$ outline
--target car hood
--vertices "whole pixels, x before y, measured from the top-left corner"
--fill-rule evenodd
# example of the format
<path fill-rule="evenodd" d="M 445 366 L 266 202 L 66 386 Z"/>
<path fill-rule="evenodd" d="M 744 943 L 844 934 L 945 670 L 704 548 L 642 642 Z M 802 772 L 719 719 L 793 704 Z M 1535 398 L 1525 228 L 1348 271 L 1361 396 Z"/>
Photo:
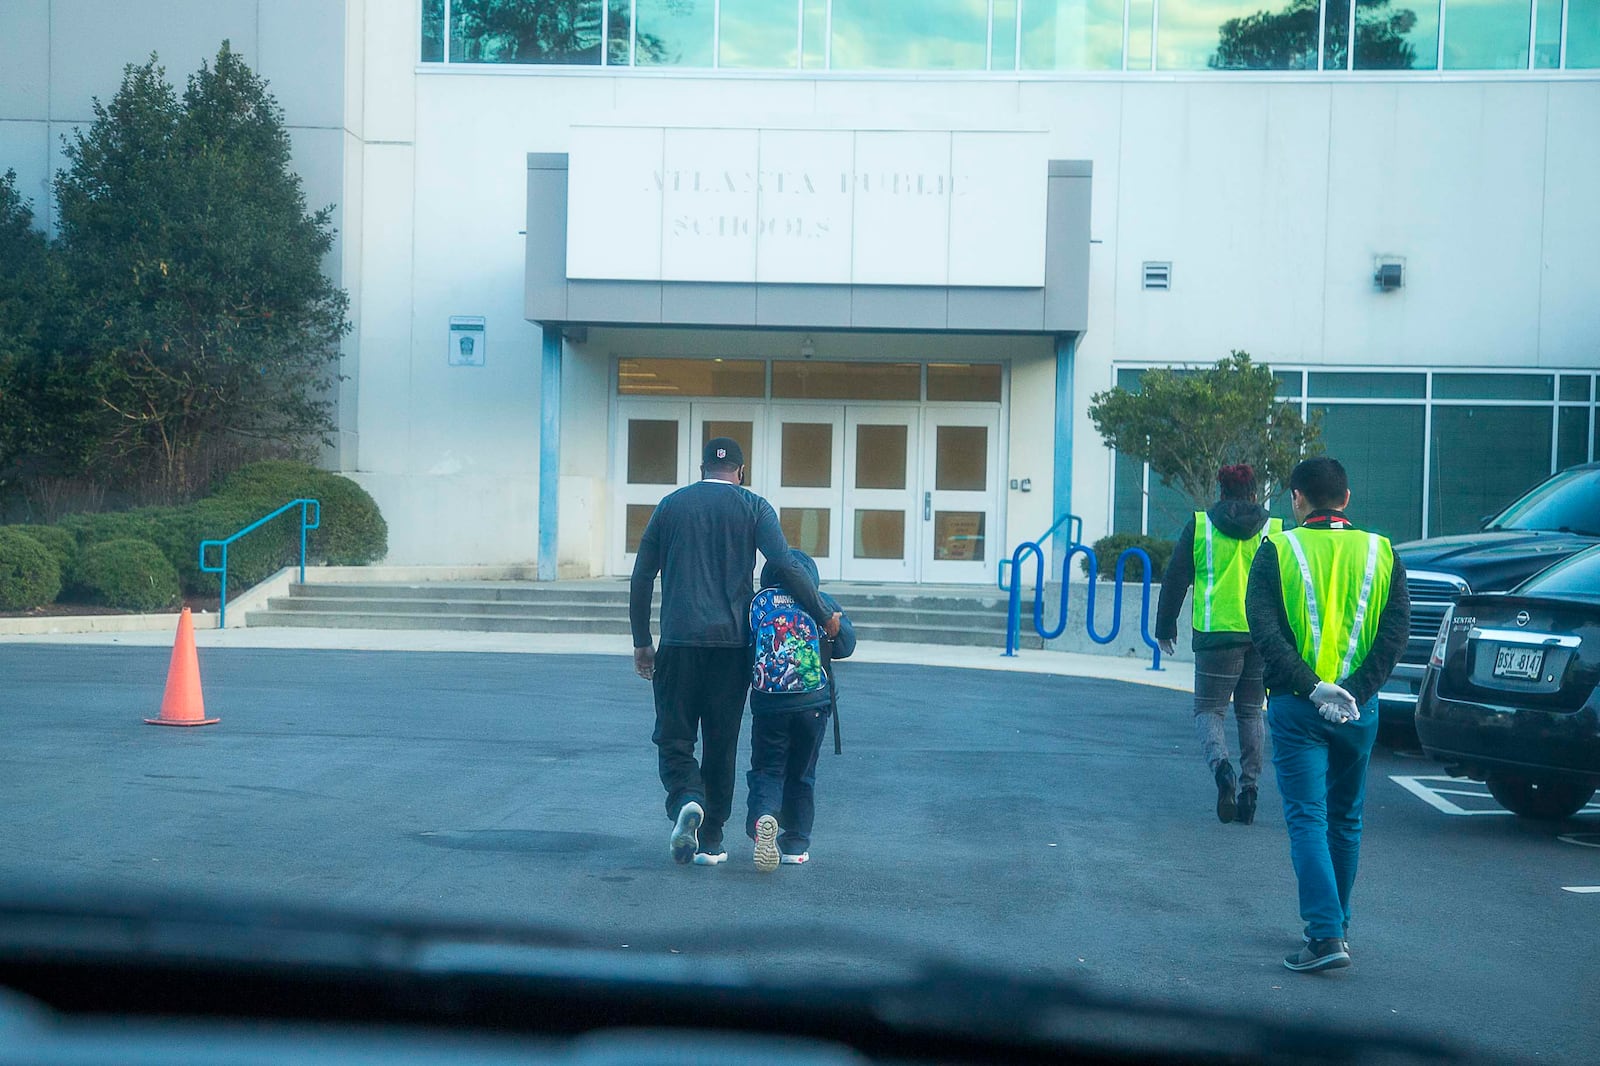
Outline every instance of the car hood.
<path fill-rule="evenodd" d="M 1559 561 L 1600 542 L 1596 538 L 1567 533 L 1538 531 L 1493 530 L 1472 534 L 1434 538 L 1395 545 L 1395 551 L 1408 571 L 1429 570 L 1453 574 L 1465 579 L 1474 591 L 1498 591 L 1508 589 Z"/>

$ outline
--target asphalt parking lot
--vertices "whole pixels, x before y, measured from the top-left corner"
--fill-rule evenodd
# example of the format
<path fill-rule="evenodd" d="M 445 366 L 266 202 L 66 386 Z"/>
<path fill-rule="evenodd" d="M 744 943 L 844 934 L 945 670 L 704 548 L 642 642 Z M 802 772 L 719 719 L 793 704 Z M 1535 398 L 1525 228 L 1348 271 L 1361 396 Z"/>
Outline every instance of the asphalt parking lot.
<path fill-rule="evenodd" d="M 1300 936 L 1285 831 L 1269 771 L 1256 826 L 1220 825 L 1211 811 L 1215 791 L 1195 749 L 1186 694 L 1109 681 L 863 663 L 842 666 L 844 756 L 823 755 L 812 865 L 760 876 L 732 833 L 732 862 L 718 870 L 672 866 L 652 747 L 649 691 L 621 657 L 210 649 L 201 653 L 208 711 L 222 723 L 194 731 L 150 728 L 167 668 L 165 648 L 0 646 L 1 795 L 12 845 L 0 852 L 0 879 L 245 894 L 303 903 L 561 924 L 616 938 L 682 931 L 685 950 L 742 955 L 765 950 L 737 932 L 757 924 L 886 938 L 908 955 L 929 951 L 1086 982 L 1122 994 L 1369 1028 L 1385 1025 L 1548 1061 L 1591 1062 L 1600 1034 L 1593 990 L 1600 985 L 1600 890 L 1600 860 L 1600 810 L 1559 825 L 1529 824 L 1498 810 L 1480 786 L 1441 778 L 1433 764 L 1384 751 L 1374 760 L 1350 971 L 1313 977 L 1288 973 L 1278 961 Z"/>

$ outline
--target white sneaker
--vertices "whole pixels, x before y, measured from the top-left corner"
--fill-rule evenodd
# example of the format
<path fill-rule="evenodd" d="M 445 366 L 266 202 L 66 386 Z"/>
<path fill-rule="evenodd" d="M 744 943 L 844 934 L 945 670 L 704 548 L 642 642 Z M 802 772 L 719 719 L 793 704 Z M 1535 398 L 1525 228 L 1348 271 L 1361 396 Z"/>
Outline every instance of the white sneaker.
<path fill-rule="evenodd" d="M 756 833 L 755 840 L 754 859 L 756 867 L 761 873 L 770 873 L 776 870 L 780 863 L 780 855 L 776 842 L 779 827 L 774 816 L 764 815 L 757 819 L 755 826 Z"/>
<path fill-rule="evenodd" d="M 728 855 L 724 849 L 716 853 L 696 852 L 693 857 L 693 864 L 700 866 L 715 866 L 727 861 Z"/>
<path fill-rule="evenodd" d="M 780 856 L 780 864 L 791 865 L 801 865 L 809 862 L 809 851 L 797 854 L 793 854 L 785 853 Z"/>
<path fill-rule="evenodd" d="M 680 865 L 689 863 L 695 858 L 698 845 L 698 830 L 703 821 L 704 811 L 699 803 L 691 801 L 684 804 L 676 821 L 670 840 L 670 849 L 673 860 Z"/>

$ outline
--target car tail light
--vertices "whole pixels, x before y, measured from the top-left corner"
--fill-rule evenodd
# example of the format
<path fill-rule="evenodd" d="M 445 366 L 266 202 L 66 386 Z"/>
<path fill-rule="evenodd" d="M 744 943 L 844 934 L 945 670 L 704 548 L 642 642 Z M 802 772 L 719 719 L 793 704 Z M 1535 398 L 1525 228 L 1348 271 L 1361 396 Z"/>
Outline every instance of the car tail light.
<path fill-rule="evenodd" d="M 1453 618 L 1454 607 L 1452 606 L 1446 610 L 1438 631 L 1429 660 L 1429 666 L 1442 669 L 1445 664 L 1445 656 L 1449 631 Z"/>

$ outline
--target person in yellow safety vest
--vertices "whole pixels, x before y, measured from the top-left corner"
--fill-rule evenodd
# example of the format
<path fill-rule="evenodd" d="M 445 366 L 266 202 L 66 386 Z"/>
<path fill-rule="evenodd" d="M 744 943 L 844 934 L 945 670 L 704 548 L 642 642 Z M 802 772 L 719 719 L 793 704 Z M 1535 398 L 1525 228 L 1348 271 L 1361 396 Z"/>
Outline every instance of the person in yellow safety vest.
<path fill-rule="evenodd" d="M 1217 787 L 1216 813 L 1220 821 L 1252 824 L 1256 810 L 1265 736 L 1263 663 L 1252 644 L 1245 615 L 1245 593 L 1250 566 L 1265 533 L 1281 530 L 1282 520 L 1270 518 L 1258 500 L 1257 478 L 1251 465 L 1239 464 L 1218 470 L 1219 502 L 1206 511 L 1196 512 L 1180 533 L 1162 581 L 1155 634 L 1164 655 L 1175 654 L 1178 618 L 1189 586 L 1194 588 L 1192 622 L 1195 669 L 1194 720 L 1201 747 Z M 1231 699 L 1239 738 L 1239 771 L 1230 762 L 1223 720 Z"/>
<path fill-rule="evenodd" d="M 1350 966 L 1348 931 L 1360 847 L 1366 773 L 1378 725 L 1377 695 L 1407 645 L 1410 609 L 1403 566 L 1385 537 L 1356 529 L 1344 513 L 1351 497 L 1346 472 L 1338 460 L 1323 457 L 1302 461 L 1292 472 L 1289 484 L 1298 527 L 1270 535 L 1257 553 L 1248 580 L 1246 611 L 1251 636 L 1264 661 L 1274 765 L 1286 819 L 1304 929 L 1302 947 L 1283 961 L 1288 969 L 1305 972 Z"/>

